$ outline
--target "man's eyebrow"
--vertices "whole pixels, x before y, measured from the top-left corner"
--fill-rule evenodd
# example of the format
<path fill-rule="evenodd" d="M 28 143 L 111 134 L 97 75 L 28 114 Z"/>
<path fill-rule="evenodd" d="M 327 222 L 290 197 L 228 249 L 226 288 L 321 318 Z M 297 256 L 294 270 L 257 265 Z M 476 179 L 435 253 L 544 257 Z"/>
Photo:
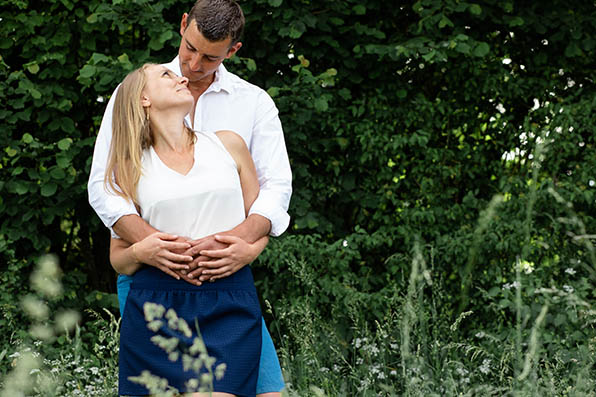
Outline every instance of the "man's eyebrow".
<path fill-rule="evenodd" d="M 192 48 L 191 49 L 195 50 L 195 47 L 188 41 L 189 40 L 185 38 L 185 41 L 188 46 Z"/>
<path fill-rule="evenodd" d="M 196 51 L 196 49 L 186 38 L 184 39 L 188 47 L 192 48 L 191 49 Z M 207 54 L 203 54 L 204 56 L 212 58 L 220 58 L 220 56 L 216 55 Z"/>

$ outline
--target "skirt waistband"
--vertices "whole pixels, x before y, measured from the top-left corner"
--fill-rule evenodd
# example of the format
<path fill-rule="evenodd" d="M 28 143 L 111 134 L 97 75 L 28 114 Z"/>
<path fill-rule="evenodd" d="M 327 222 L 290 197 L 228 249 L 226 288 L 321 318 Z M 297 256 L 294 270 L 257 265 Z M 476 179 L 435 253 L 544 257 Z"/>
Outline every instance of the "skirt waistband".
<path fill-rule="evenodd" d="M 238 290 L 255 291 L 254 281 L 250 267 L 246 266 L 237 272 L 227 277 L 210 282 L 205 282 L 199 287 L 181 279 L 177 280 L 169 275 L 154 267 L 146 266 L 136 272 L 132 277 L 131 289 L 173 290 L 199 291 L 218 290 Z"/>

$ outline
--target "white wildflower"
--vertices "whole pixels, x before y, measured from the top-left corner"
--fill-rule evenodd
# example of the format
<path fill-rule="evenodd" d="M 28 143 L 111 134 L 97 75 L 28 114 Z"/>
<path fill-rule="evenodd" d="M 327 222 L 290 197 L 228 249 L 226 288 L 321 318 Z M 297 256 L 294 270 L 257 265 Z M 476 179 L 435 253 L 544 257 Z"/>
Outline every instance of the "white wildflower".
<path fill-rule="evenodd" d="M 567 268 L 565 271 L 565 273 L 572 275 L 575 275 L 576 273 L 576 271 L 572 268 Z"/>
<path fill-rule="evenodd" d="M 320 372 L 325 373 L 329 372 L 329 368 L 325 367 L 321 367 L 320 370 Z"/>
<path fill-rule="evenodd" d="M 516 289 L 520 287 L 521 285 L 521 283 L 517 281 L 515 281 L 511 283 L 505 283 L 502 288 L 505 290 Z"/>
<path fill-rule="evenodd" d="M 480 339 L 485 337 L 487 335 L 482 331 L 479 332 L 474 335 L 478 338 L 480 338 Z"/>
<path fill-rule="evenodd" d="M 534 268 L 534 263 L 532 262 L 526 261 L 524 260 L 520 262 L 520 270 L 524 271 L 524 273 L 529 274 L 533 272 Z"/>
<path fill-rule="evenodd" d="M 346 247 L 348 246 L 348 242 L 347 240 L 343 240 L 342 245 L 344 246 L 342 247 Z"/>
<path fill-rule="evenodd" d="M 574 288 L 568 285 L 563 285 L 563 290 L 565 290 L 565 292 L 570 293 L 574 292 Z"/>
<path fill-rule="evenodd" d="M 397 376 L 397 371 L 395 370 L 391 370 L 390 373 L 391 376 Z"/>
<path fill-rule="evenodd" d="M 484 359 L 481 366 L 479 368 L 480 372 L 486 375 L 487 374 L 490 372 L 490 368 L 491 360 L 489 359 Z"/>

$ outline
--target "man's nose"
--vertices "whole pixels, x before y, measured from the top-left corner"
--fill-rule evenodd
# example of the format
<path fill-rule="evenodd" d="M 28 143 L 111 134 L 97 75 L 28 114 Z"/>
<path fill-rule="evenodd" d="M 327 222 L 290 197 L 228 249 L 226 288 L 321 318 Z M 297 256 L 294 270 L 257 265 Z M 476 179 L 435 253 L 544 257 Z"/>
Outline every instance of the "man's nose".
<path fill-rule="evenodd" d="M 202 57 L 200 54 L 196 54 L 191 58 L 190 67 L 192 71 L 197 71 L 199 70 L 201 66 L 201 61 Z"/>
<path fill-rule="evenodd" d="M 189 79 L 187 77 L 183 76 L 182 75 L 179 79 L 179 83 L 184 85 L 188 85 Z"/>

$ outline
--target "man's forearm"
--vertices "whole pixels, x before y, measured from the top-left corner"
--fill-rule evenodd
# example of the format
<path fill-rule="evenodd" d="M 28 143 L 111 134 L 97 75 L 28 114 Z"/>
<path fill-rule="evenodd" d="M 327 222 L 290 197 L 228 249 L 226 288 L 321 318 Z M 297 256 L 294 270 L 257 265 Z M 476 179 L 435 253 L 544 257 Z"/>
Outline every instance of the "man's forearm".
<path fill-rule="evenodd" d="M 242 238 L 246 242 L 251 244 L 260 239 L 270 234 L 271 226 L 271 222 L 266 218 L 257 214 L 251 214 L 240 224 L 234 228 L 226 232 L 218 233 L 224 235 L 231 235 Z"/>
<path fill-rule="evenodd" d="M 151 234 L 158 231 L 150 225 L 138 215 L 125 215 L 119 219 L 112 227 L 115 233 L 121 238 L 131 244 L 133 244 L 142 240 Z"/>

